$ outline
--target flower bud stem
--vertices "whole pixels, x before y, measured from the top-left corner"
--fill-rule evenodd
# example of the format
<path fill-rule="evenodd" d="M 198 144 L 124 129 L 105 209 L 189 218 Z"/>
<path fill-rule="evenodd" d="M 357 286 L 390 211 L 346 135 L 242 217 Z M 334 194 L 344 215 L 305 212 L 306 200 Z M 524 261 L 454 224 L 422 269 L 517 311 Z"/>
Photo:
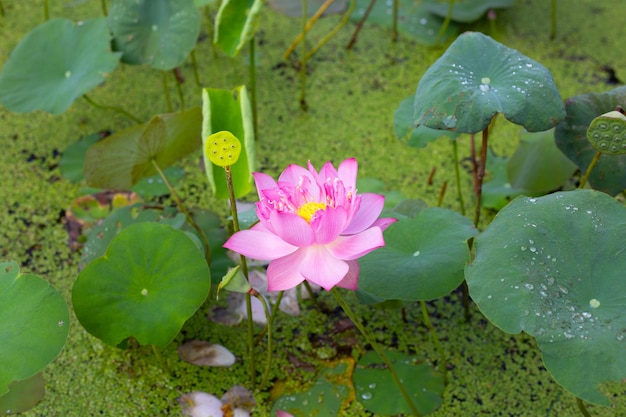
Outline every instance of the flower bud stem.
<path fill-rule="evenodd" d="M 596 152 L 586 171 L 579 184 L 578 189 L 580 189 L 584 188 L 591 173 L 597 163 L 599 159 L 602 154 L 601 152 Z"/>
<path fill-rule="evenodd" d="M 337 288 L 332 288 L 331 292 L 340 306 L 346 314 L 373 348 L 385 364 L 408 406 L 411 410 L 412 415 L 419 417 L 420 415 L 409 393 L 400 379 L 391 361 L 385 354 L 381 347 L 375 341 L 373 337 L 360 321 L 342 297 Z"/>
<path fill-rule="evenodd" d="M 591 417 L 591 415 L 589 412 L 581 399 L 582 398 L 576 397 L 576 402 L 580 412 L 581 412 L 584 417 Z"/>

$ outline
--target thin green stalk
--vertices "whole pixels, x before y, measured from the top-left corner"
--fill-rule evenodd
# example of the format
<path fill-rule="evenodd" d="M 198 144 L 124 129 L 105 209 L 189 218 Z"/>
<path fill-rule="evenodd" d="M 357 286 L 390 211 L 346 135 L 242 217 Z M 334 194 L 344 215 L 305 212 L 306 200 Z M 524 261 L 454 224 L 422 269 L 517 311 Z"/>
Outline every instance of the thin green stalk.
<path fill-rule="evenodd" d="M 160 353 L 155 345 L 151 345 L 152 349 L 157 361 L 163 370 L 169 373 L 169 368 L 163 359 Z"/>
<path fill-rule="evenodd" d="M 255 45 L 255 40 L 254 35 L 249 43 L 249 67 L 250 89 L 250 98 L 252 110 L 253 122 L 253 129 L 255 140 L 258 140 L 258 133 L 257 110 L 257 99 L 256 76 L 256 68 Z"/>
<path fill-rule="evenodd" d="M 396 371 L 392 363 L 382 349 L 361 322 L 341 296 L 337 288 L 333 288 L 331 291 L 337 302 L 346 314 L 359 330 L 368 342 L 374 349 L 385 364 L 390 373 L 402 396 L 411 410 L 412 415 L 419 417 L 420 415 L 409 393 L 403 384 Z"/>
<path fill-rule="evenodd" d="M 0 0 L 0 16 L 5 17 L 5 11 L 2 0 Z"/>
<path fill-rule="evenodd" d="M 576 402 L 579 410 L 582 414 L 585 417 L 591 417 L 591 415 L 584 404 L 582 400 L 578 397 L 576 397 Z"/>
<path fill-rule="evenodd" d="M 279 293 L 277 297 L 277 300 L 272 307 L 272 311 L 271 313 L 272 315 L 269 320 L 273 323 L 274 318 L 277 313 L 279 306 L 280 302 L 282 299 L 284 292 L 285 291 L 279 291 Z M 267 331 L 267 324 L 257 335 L 255 339 L 255 345 L 257 345 L 264 336 Z"/>
<path fill-rule="evenodd" d="M 584 175 L 581 179 L 580 183 L 578 187 L 580 189 L 584 188 L 592 171 L 597 163 L 602 153 L 598 151 L 594 156 Z"/>
<path fill-rule="evenodd" d="M 44 0 L 43 6 L 44 10 L 44 17 L 45 21 L 48 21 L 50 17 L 49 14 L 49 7 L 48 0 Z"/>
<path fill-rule="evenodd" d="M 556 0 L 552 0 L 551 3 L 551 32 L 550 37 L 551 39 L 555 39 L 556 35 L 557 17 L 557 9 Z"/>
<path fill-rule="evenodd" d="M 246 297 L 247 327 L 249 366 L 249 370 L 252 388 L 254 388 L 256 384 L 256 375 L 254 353 L 254 326 L 252 314 L 251 294 L 247 292 Z M 240 229 L 237 210 L 237 206 L 232 178 L 232 171 L 230 166 L 224 167 L 225 171 L 230 205 L 233 222 L 233 230 L 236 234 Z M 241 269 L 247 281 L 249 275 L 245 256 L 241 255 L 240 256 Z"/>
<path fill-rule="evenodd" d="M 476 208 L 474 218 L 474 224 L 477 228 L 480 220 L 482 201 L 482 189 L 486 168 L 487 155 L 488 145 L 488 129 L 490 128 L 485 128 L 482 132 L 482 146 L 481 150 L 480 163 L 477 170 L 475 182 L 476 204 Z"/>
<path fill-rule="evenodd" d="M 461 214 L 465 216 L 466 214 L 463 196 L 461 185 L 460 172 L 459 160 L 458 153 L 458 143 L 454 138 L 452 141 L 455 176 L 456 185 L 457 193 L 457 197 L 459 201 Z"/>
<path fill-rule="evenodd" d="M 196 53 L 196 48 L 194 48 L 190 53 L 194 75 L 195 82 L 197 87 L 202 87 L 200 79 L 197 60 Z"/>
<path fill-rule="evenodd" d="M 307 54 L 307 60 L 314 54 L 325 44 L 336 35 L 343 26 L 348 22 L 350 17 L 353 13 L 356 6 L 356 0 L 351 0 L 349 7 L 344 14 L 340 22 L 328 33 L 312 48 L 311 48 Z"/>
<path fill-rule="evenodd" d="M 92 106 L 99 109 L 110 110 L 114 111 L 132 120 L 136 123 L 141 124 L 142 122 L 141 120 L 130 113 L 120 108 L 115 106 L 103 105 L 96 103 L 95 101 L 85 94 L 83 94 L 83 98 Z"/>
<path fill-rule="evenodd" d="M 167 187 L 175 201 L 180 212 L 184 214 L 187 221 L 199 234 L 204 246 L 205 252 L 205 256 L 208 264 L 210 265 L 211 261 L 211 256 L 209 244 L 206 234 L 204 232 L 195 221 L 190 213 L 179 197 L 171 183 L 167 177 L 165 173 L 154 159 L 150 160 L 157 171 Z"/>
<path fill-rule="evenodd" d="M 441 364 L 441 370 L 443 378 L 444 386 L 447 385 L 447 362 L 445 354 L 443 348 L 437 335 L 430 319 L 426 304 L 424 301 L 420 301 L 420 303 L 424 321 L 431 334 L 434 343 L 437 351 L 439 355 L 439 360 Z"/>
<path fill-rule="evenodd" d="M 205 6 L 204 9 L 205 24 L 206 26 L 207 32 L 210 42 L 213 59 L 217 57 L 217 51 L 215 46 L 214 39 L 213 26 L 211 20 L 211 12 L 209 6 Z"/>
<path fill-rule="evenodd" d="M 103 14 L 105 17 L 108 16 L 108 11 L 107 7 L 106 0 L 101 0 L 101 6 Z"/>
<path fill-rule="evenodd" d="M 398 20 L 399 0 L 393 0 L 393 10 L 392 31 L 392 42 L 397 42 L 398 36 L 398 26 L 397 24 Z"/>
<path fill-rule="evenodd" d="M 299 33 L 295 40 L 292 43 L 285 51 L 283 54 L 283 59 L 287 59 L 300 43 L 303 41 L 305 32 L 308 32 L 317 21 L 333 2 L 335 0 L 326 0 L 308 21 L 304 27 L 303 32 Z"/>
<path fill-rule="evenodd" d="M 184 111 L 186 106 L 185 105 L 185 100 L 182 88 L 181 78 L 180 80 L 179 74 L 177 74 L 177 68 L 176 68 L 172 70 L 172 72 L 176 81 L 176 86 L 181 106 L 181 111 Z"/>
<path fill-rule="evenodd" d="M 173 109 L 171 100 L 167 83 L 167 75 L 165 71 L 161 71 L 162 77 L 162 81 L 165 98 L 167 106 L 168 112 L 173 112 Z"/>
<path fill-rule="evenodd" d="M 308 108 L 306 101 L 306 84 L 307 68 L 306 70 L 307 62 L 306 37 L 307 15 L 307 0 L 302 0 L 302 39 L 301 46 L 302 50 L 301 69 L 300 68 L 301 83 L 300 106 L 302 110 L 306 111 Z"/>
<path fill-rule="evenodd" d="M 444 35 L 450 23 L 453 9 L 454 7 L 455 0 L 449 0 L 448 12 L 444 21 L 437 36 L 435 43 L 436 44 L 440 43 L 440 42 Z"/>
<path fill-rule="evenodd" d="M 357 40 L 358 35 L 369 15 L 375 4 L 376 0 L 371 0 L 363 15 L 359 21 L 351 38 L 346 47 L 346 50 L 350 50 L 353 47 Z"/>
<path fill-rule="evenodd" d="M 269 309 L 267 305 L 266 301 L 261 294 L 256 291 L 252 295 L 256 297 L 262 305 L 266 318 L 266 325 L 268 340 L 267 344 L 266 359 L 266 365 L 261 382 L 262 387 L 268 380 L 271 367 L 273 349 L 272 346 L 272 334 L 271 317 Z"/>

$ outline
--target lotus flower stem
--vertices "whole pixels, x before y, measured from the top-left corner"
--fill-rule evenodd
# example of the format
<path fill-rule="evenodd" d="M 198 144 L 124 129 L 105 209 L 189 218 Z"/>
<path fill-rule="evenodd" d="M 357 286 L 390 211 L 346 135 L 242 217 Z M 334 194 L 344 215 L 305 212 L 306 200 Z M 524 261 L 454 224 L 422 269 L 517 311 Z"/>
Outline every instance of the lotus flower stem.
<path fill-rule="evenodd" d="M 551 30 L 550 39 L 554 40 L 556 36 L 557 16 L 557 9 L 556 0 L 552 0 L 551 3 Z"/>
<path fill-rule="evenodd" d="M 165 71 L 161 71 L 162 75 L 162 82 L 164 93 L 165 98 L 167 106 L 168 112 L 173 112 L 173 109 L 171 100 L 167 83 L 167 76 Z"/>
<path fill-rule="evenodd" d="M 450 23 L 453 11 L 455 0 L 449 0 L 448 5 L 448 11 L 445 19 L 439 31 L 436 39 L 435 44 L 439 44 L 443 37 Z"/>
<path fill-rule="evenodd" d="M 257 105 L 257 99 L 256 76 L 256 68 L 255 45 L 255 40 L 254 35 L 249 42 L 249 68 L 250 90 L 250 98 L 252 110 L 253 127 L 254 135 L 255 139 L 258 140 L 258 128 Z"/>
<path fill-rule="evenodd" d="M 5 12 L 3 4 L 1 0 L 0 1 L 0 16 L 5 17 Z"/>
<path fill-rule="evenodd" d="M 105 17 L 108 16 L 108 12 L 107 7 L 106 0 L 101 0 L 101 6 L 103 14 Z"/>
<path fill-rule="evenodd" d="M 367 19 L 376 1 L 377 0 L 371 0 L 363 15 L 361 19 L 357 24 L 356 28 L 351 38 L 346 47 L 347 50 L 350 50 L 356 42 L 357 40 L 358 35 L 364 23 Z"/>
<path fill-rule="evenodd" d="M 461 215 L 465 216 L 466 214 L 463 196 L 461 185 L 460 175 L 460 171 L 458 153 L 458 144 L 454 138 L 452 141 L 454 164 L 455 176 L 457 195 L 459 202 Z"/>
<path fill-rule="evenodd" d="M 581 180 L 579 185 L 578 188 L 580 189 L 584 188 L 593 169 L 597 163 L 599 159 L 602 154 L 601 152 L 596 152 L 585 173 Z"/>
<path fill-rule="evenodd" d="M 143 122 L 139 119 L 128 112 L 118 107 L 114 106 L 102 105 L 95 102 L 95 101 L 85 94 L 83 94 L 83 98 L 92 106 L 99 109 L 110 110 L 114 111 L 132 120 L 136 123 L 140 124 Z"/>
<path fill-rule="evenodd" d="M 266 326 L 268 339 L 267 346 L 266 355 L 267 355 L 265 368 L 261 382 L 262 387 L 268 380 L 271 367 L 273 353 L 272 342 L 272 315 L 271 315 L 265 299 L 261 294 L 254 290 L 252 296 L 254 296 L 258 299 L 262 306 L 267 320 Z M 274 311 L 271 312 L 274 314 Z"/>
<path fill-rule="evenodd" d="M 335 0 L 326 0 L 319 8 L 311 18 L 306 23 L 303 32 L 301 32 L 283 54 L 283 59 L 287 59 L 296 48 L 298 44 L 304 40 L 305 36 L 305 32 L 308 32 L 311 28 L 317 21 L 319 18 L 328 8 L 333 2 Z M 303 15 L 306 15 L 306 9 L 304 9 Z M 306 20 L 306 16 L 302 18 Z"/>
<path fill-rule="evenodd" d="M 447 362 L 445 354 L 439 339 L 437 335 L 430 319 L 426 304 L 424 301 L 420 301 L 420 304 L 423 316 L 424 321 L 431 334 L 435 346 L 440 358 L 440 365 L 443 378 L 444 386 L 447 385 Z"/>
<path fill-rule="evenodd" d="M 175 201 L 179 210 L 184 214 L 187 221 L 198 233 L 203 243 L 205 251 L 205 256 L 208 264 L 210 265 L 211 261 L 211 256 L 209 244 L 206 234 L 204 232 L 195 221 L 179 197 L 171 183 L 167 177 L 165 173 L 154 159 L 150 160 L 157 171 L 167 187 Z"/>
<path fill-rule="evenodd" d="M 48 0 L 44 0 L 43 4 L 44 12 L 44 17 L 45 21 L 48 21 L 50 17 L 49 14 L 49 5 Z"/>
<path fill-rule="evenodd" d="M 307 10 L 307 0 L 302 0 L 302 55 L 300 72 L 301 76 L 301 85 L 300 104 L 301 110 L 307 111 L 306 96 L 306 84 L 307 68 L 306 70 L 307 62 L 306 38 Z"/>
<path fill-rule="evenodd" d="M 155 345 L 151 345 L 154 354 L 157 361 L 163 370 L 169 373 L 169 368 L 163 359 L 158 349 Z"/>
<path fill-rule="evenodd" d="M 346 314 L 377 353 L 387 367 L 393 379 L 400 391 L 404 399 L 411 410 L 412 415 L 419 417 L 420 415 L 408 391 L 404 386 L 395 369 L 392 363 L 370 333 L 364 326 L 342 297 L 336 287 L 330 291 Z"/>
<path fill-rule="evenodd" d="M 584 417 L 591 417 L 591 415 L 584 404 L 581 398 L 577 397 L 576 398 L 576 402 L 578 407 L 580 411 Z"/>
<path fill-rule="evenodd" d="M 392 42 L 397 42 L 398 34 L 398 26 L 397 24 L 398 20 L 399 0 L 393 0 L 393 7 L 392 28 Z"/>
<path fill-rule="evenodd" d="M 255 341 L 255 346 L 265 334 L 267 331 L 267 327 L 271 321 L 272 324 L 273 322 L 276 314 L 277 314 L 279 307 L 281 301 L 284 293 L 284 291 L 279 291 L 277 297 L 276 301 L 272 307 L 271 315 L 269 316 L 268 323 L 257 335 Z"/>
<path fill-rule="evenodd" d="M 311 48 L 307 54 L 307 60 L 314 54 L 336 34 L 348 21 L 354 10 L 356 6 L 356 0 L 351 0 L 350 4 L 348 8 L 344 14 L 340 22 L 328 33 L 312 48 Z"/>
<path fill-rule="evenodd" d="M 194 75 L 195 82 L 197 87 L 202 87 L 202 85 L 200 79 L 197 60 L 196 53 L 196 48 L 195 48 L 191 51 L 190 56 L 191 58 Z"/>
<path fill-rule="evenodd" d="M 246 292 L 247 331 L 248 336 L 249 371 L 253 389 L 256 383 L 256 375 L 254 355 L 254 326 L 251 299 L 251 294 Z M 234 233 L 240 232 L 237 210 L 237 206 L 232 178 L 232 173 L 231 166 L 224 166 L 225 172 L 232 218 L 233 222 L 233 229 Z M 241 255 L 240 256 L 241 270 L 247 281 L 249 275 L 245 256 Z"/>
<path fill-rule="evenodd" d="M 488 146 L 488 127 L 482 131 L 482 143 L 480 159 L 480 163 L 477 170 L 476 175 L 475 182 L 476 204 L 474 219 L 474 224 L 477 228 L 480 221 L 481 210 L 482 206 L 482 187 L 486 169 L 487 154 Z"/>

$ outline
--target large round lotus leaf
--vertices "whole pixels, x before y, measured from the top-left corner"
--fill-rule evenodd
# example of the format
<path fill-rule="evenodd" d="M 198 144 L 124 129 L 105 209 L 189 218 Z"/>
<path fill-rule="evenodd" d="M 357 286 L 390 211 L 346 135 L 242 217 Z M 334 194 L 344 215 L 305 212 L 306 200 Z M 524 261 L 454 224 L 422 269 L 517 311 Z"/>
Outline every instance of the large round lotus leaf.
<path fill-rule="evenodd" d="M 368 410 L 378 415 L 411 415 L 411 410 L 401 394 L 390 373 L 376 352 L 370 351 L 361 358 L 354 369 L 353 378 L 357 400 Z M 433 412 L 441 406 L 444 387 L 442 376 L 435 373 L 431 366 L 418 362 L 413 358 L 396 351 L 388 351 L 386 353 L 421 415 L 425 415 Z"/>
<path fill-rule="evenodd" d="M 158 174 L 151 160 L 156 161 L 160 168 L 164 169 L 200 147 L 202 143 L 200 135 L 202 119 L 200 107 L 196 107 L 183 112 L 158 115 L 147 123 L 134 126 L 112 135 L 93 145 L 88 149 L 85 160 L 85 178 L 89 186 L 109 189 L 128 190 L 143 178 Z"/>
<path fill-rule="evenodd" d="M 459 22 L 468 23 L 477 20 L 489 10 L 497 8 L 507 8 L 513 5 L 516 0 L 455 0 L 453 6 L 451 20 Z M 449 0 L 422 0 L 423 7 L 431 13 L 441 17 L 446 17 L 449 12 Z"/>
<path fill-rule="evenodd" d="M 45 280 L 37 276 L 28 274 L 20 274 L 18 264 L 14 262 L 0 262 L 0 341 L 0 396 L 7 393 L 12 382 L 26 379 L 34 375 L 56 358 L 64 345 L 69 331 L 69 312 L 66 302 L 56 289 Z"/>
<path fill-rule="evenodd" d="M 383 299 L 414 300 L 430 300 L 444 296 L 456 288 L 463 280 L 463 272 L 465 265 L 469 260 L 469 252 L 467 240 L 477 233 L 470 220 L 450 210 L 439 208 L 429 208 L 420 211 L 415 217 L 402 219 L 388 227 L 384 232 L 385 246 L 367 255 L 359 260 L 360 268 L 359 289 L 373 296 Z"/>
<path fill-rule="evenodd" d="M 422 126 L 415 127 L 413 123 L 413 114 L 414 96 L 412 95 L 401 102 L 394 114 L 393 123 L 394 121 L 394 130 L 396 137 L 404 143 L 415 148 L 423 148 L 429 143 L 438 139 L 444 136 L 454 139 L 460 135 L 456 132 L 433 129 Z"/>
<path fill-rule="evenodd" d="M 173 340 L 184 323 L 201 305 L 208 295 L 211 283 L 209 270 L 202 253 L 184 232 L 176 230 L 170 226 L 157 223 L 139 223 L 123 229 L 111 242 L 104 256 L 92 262 L 79 275 L 72 289 L 72 300 L 77 317 L 86 330 L 109 345 L 116 346 L 132 336 L 142 345 L 150 344 L 164 346 Z"/>
<path fill-rule="evenodd" d="M 41 372 L 27 379 L 14 382 L 9 386 L 9 392 L 0 397 L 0 417 L 7 415 L 22 413 L 32 408 L 40 402 L 45 397 L 45 382 Z"/>
<path fill-rule="evenodd" d="M 446 51 L 426 72 L 419 82 L 415 97 L 414 121 L 416 125 L 424 125 L 431 128 L 469 133 L 476 133 L 487 128 L 496 113 L 501 113 L 511 122 L 521 125 L 529 131 L 541 131 L 550 129 L 563 119 L 565 112 L 561 98 L 550 73 L 544 66 L 514 50 L 507 47 L 480 33 L 474 32 L 466 32 L 457 38 Z"/>
<path fill-rule="evenodd" d="M 623 274 L 626 269 L 626 209 L 606 194 L 590 190 L 578 190 L 534 198 L 520 197 L 503 209 L 487 229 L 475 239 L 476 259 L 466 270 L 466 279 L 473 299 L 486 317 L 502 330 L 511 333 L 525 332 L 535 337 L 542 352 L 545 365 L 556 381 L 575 395 L 589 402 L 608 405 L 610 401 L 597 391 L 598 383 L 626 379 L 626 281 Z"/>
<path fill-rule="evenodd" d="M 565 104 L 567 114 L 565 120 L 557 126 L 555 133 L 555 140 L 558 147 L 566 156 L 576 164 L 581 171 L 585 172 L 597 151 L 593 147 L 587 138 L 587 130 L 593 119 L 605 113 L 615 110 L 616 106 L 626 104 L 626 87 L 622 86 L 606 93 L 593 93 L 576 96 L 568 99 Z M 595 189 L 606 192 L 611 195 L 615 195 L 626 189 L 626 155 L 603 155 L 599 159 L 589 178 L 589 184 Z"/>
<path fill-rule="evenodd" d="M 108 74 L 115 69 L 120 57 L 120 53 L 112 53 L 110 47 L 110 36 L 105 18 L 94 18 L 76 24 L 66 19 L 52 19 L 33 29 L 18 45 L 12 52 L 0 75 L 0 103 L 11 112 L 26 112 L 41 110 L 54 114 L 59 114 L 67 110 L 76 98 L 81 96 L 104 81 Z"/>
<path fill-rule="evenodd" d="M 113 42 L 114 49 L 123 52 L 122 61 L 131 64 L 145 64 L 160 70 L 170 70 L 181 65 L 195 46 L 200 29 L 200 18 L 193 0 L 116 0 L 111 5 L 108 18 L 109 24 L 114 37 Z"/>
<path fill-rule="evenodd" d="M 397 27 L 398 32 L 423 44 L 432 45 L 438 42 L 444 42 L 448 39 L 454 37 L 458 32 L 458 26 L 455 22 L 451 22 L 440 40 L 438 35 L 444 20 L 441 18 L 433 15 L 424 8 L 422 2 L 418 2 L 411 0 L 399 0 Z M 393 5 L 392 1 L 376 1 L 369 14 L 367 20 L 367 24 L 372 24 L 391 29 L 393 22 L 392 16 L 393 12 Z M 353 22 L 357 22 L 361 21 L 372 0 L 358 0 L 354 11 L 350 18 Z"/>

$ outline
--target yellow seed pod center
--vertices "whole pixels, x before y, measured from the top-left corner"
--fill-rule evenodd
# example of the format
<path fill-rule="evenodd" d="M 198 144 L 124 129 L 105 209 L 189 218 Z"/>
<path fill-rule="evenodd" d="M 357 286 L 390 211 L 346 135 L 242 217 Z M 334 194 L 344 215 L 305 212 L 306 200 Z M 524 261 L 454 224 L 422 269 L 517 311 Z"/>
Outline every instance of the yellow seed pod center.
<path fill-rule="evenodd" d="M 218 166 L 224 167 L 231 166 L 237 162 L 241 152 L 241 142 L 230 131 L 221 131 L 211 135 L 206 139 L 205 148 L 205 154 L 212 163 Z"/>
<path fill-rule="evenodd" d="M 325 210 L 327 206 L 325 203 L 311 202 L 303 205 L 298 208 L 297 214 L 304 219 L 309 223 L 316 212 L 320 210 Z"/>

